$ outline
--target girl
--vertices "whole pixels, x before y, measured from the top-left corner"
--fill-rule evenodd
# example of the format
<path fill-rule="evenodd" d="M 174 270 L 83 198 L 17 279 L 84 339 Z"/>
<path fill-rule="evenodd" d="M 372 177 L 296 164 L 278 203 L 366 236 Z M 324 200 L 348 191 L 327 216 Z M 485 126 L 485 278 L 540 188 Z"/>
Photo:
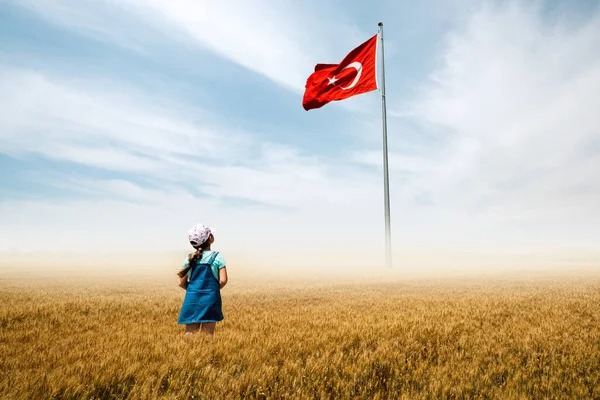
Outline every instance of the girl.
<path fill-rule="evenodd" d="M 201 224 L 197 224 L 190 229 L 188 233 L 189 242 L 197 250 L 187 257 L 179 274 L 179 286 L 187 290 L 177 323 L 186 325 L 185 335 L 189 335 L 198 331 L 201 326 L 207 337 L 212 338 L 215 330 L 216 322 L 223 320 L 221 295 L 220 291 L 228 282 L 225 260 L 219 253 L 211 250 L 211 246 L 214 241 L 213 230 Z"/>

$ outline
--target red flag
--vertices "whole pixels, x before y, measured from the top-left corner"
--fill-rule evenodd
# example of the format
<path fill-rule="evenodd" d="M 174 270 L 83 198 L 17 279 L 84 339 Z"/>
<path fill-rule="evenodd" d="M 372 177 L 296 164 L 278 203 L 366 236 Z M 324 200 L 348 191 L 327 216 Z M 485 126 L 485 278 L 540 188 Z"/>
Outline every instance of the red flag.
<path fill-rule="evenodd" d="M 317 64 L 313 72 L 307 80 L 303 101 L 304 110 L 319 108 L 332 101 L 342 100 L 357 95 L 378 89 L 376 74 L 376 55 L 378 34 L 371 38 L 353 50 L 338 64 Z"/>

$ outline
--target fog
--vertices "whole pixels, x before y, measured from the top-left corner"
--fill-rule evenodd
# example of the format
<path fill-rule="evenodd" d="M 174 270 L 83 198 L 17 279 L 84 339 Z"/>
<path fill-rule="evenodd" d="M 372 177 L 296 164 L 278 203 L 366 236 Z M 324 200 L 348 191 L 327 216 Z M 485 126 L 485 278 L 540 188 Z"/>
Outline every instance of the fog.
<path fill-rule="evenodd" d="M 335 257 L 330 254 L 269 254 L 269 257 L 248 257 L 234 253 L 226 257 L 231 286 L 271 284 L 315 284 L 334 285 L 338 283 L 367 282 L 453 281 L 460 280 L 474 281 L 485 280 L 568 278 L 600 275 L 600 258 L 597 254 L 587 253 L 572 254 L 562 253 L 529 254 L 516 252 L 512 254 L 492 255 L 481 252 L 439 252 L 430 254 L 414 252 L 395 254 L 393 268 L 385 268 L 382 256 L 363 252 L 358 256 L 347 253 Z M 176 273 L 186 256 L 186 252 L 166 252 L 94 254 L 60 253 L 5 253 L 0 253 L 0 279 L 7 281 L 28 279 L 41 282 L 66 279 L 82 283 L 99 282 L 131 282 L 150 281 L 160 285 L 176 285 Z"/>

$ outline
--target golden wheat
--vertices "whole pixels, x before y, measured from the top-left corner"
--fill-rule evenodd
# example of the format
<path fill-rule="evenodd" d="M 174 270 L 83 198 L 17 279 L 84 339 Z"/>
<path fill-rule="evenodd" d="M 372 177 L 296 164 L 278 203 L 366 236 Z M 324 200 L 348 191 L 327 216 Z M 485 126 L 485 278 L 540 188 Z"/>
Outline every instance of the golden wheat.
<path fill-rule="evenodd" d="M 223 292 L 225 321 L 217 324 L 216 338 L 211 342 L 198 335 L 185 339 L 176 321 L 183 293 L 173 282 L 102 284 L 81 283 L 59 284 L 4 279 L 1 283 L 0 345 L 1 365 L 0 397 L 20 399 L 122 398 L 211 399 L 244 398 L 503 398 L 600 398 L 600 282 L 596 280 L 572 283 L 420 284 L 382 283 L 300 287 L 244 287 L 228 286 Z"/>

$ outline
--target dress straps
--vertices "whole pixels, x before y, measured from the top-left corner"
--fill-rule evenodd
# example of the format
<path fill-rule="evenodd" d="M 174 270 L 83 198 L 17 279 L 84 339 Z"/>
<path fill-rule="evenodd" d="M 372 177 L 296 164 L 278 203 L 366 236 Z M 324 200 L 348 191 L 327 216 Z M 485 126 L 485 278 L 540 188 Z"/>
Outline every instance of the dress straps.
<path fill-rule="evenodd" d="M 212 266 L 212 264 L 218 255 L 220 253 L 215 251 L 211 256 L 207 262 L 203 263 L 200 262 L 200 260 L 196 261 L 192 267 L 191 265 L 192 270 L 195 269 L 196 266 L 200 264 L 208 265 Z"/>
<path fill-rule="evenodd" d="M 219 253 L 215 251 L 215 253 L 214 251 L 210 258 L 207 262 L 207 264 L 212 265 L 212 264 L 218 255 Z"/>

